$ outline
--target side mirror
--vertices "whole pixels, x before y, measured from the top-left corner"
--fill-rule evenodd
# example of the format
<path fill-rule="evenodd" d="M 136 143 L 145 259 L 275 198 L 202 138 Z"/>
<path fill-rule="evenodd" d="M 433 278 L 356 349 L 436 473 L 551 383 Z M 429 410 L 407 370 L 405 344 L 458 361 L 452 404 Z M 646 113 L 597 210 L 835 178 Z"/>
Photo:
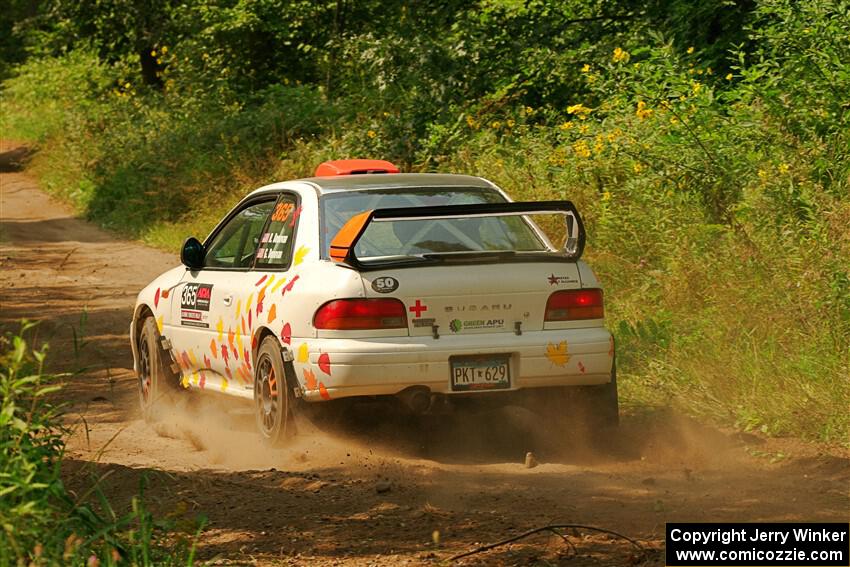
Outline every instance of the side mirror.
<path fill-rule="evenodd" d="M 181 262 L 188 268 L 193 271 L 201 269 L 203 267 L 205 252 L 203 244 L 196 237 L 189 237 L 184 242 L 181 253 Z"/>

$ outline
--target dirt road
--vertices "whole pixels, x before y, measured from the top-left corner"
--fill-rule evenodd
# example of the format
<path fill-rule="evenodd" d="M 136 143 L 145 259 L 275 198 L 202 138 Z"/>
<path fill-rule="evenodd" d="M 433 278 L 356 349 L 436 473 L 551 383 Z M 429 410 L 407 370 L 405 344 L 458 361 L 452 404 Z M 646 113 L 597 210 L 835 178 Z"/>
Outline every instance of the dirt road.
<path fill-rule="evenodd" d="M 140 477 L 149 479 L 145 499 L 156 512 L 181 521 L 203 513 L 210 519 L 199 541 L 199 558 L 223 564 L 422 564 L 440 562 L 456 553 L 548 523 L 591 524 L 633 537 L 649 550 L 644 564 L 663 564 L 664 524 L 669 521 L 846 521 L 850 518 L 850 461 L 846 452 L 787 439 L 768 439 L 713 429 L 659 408 L 626 407 L 619 440 L 605 451 L 588 450 L 579 439 L 563 439 L 563 456 L 553 462 L 543 453 L 536 468 L 522 465 L 536 423 L 533 416 L 511 411 L 473 421 L 450 420 L 423 426 L 399 420 L 364 422 L 338 431 L 309 431 L 290 447 L 274 451 L 260 445 L 247 408 L 194 397 L 174 419 L 151 426 L 139 418 L 127 331 L 135 293 L 157 274 L 178 262 L 177 257 L 117 238 L 75 218 L 67 207 L 50 199 L 11 162 L 13 145 L 0 146 L 0 327 L 13 330 L 19 318 L 40 320 L 39 339 L 50 341 L 53 369 L 79 371 L 69 378 L 65 395 L 73 404 L 67 420 L 76 430 L 69 443 L 66 473 L 70 487 L 82 487 L 90 474 L 111 473 L 103 482 L 109 495 L 125 504 L 138 490 Z M 630 563 L 633 548 L 618 538 L 580 532 L 569 536 L 574 547 L 546 534 L 468 558 L 465 564 L 530 564 L 608 565 Z"/>

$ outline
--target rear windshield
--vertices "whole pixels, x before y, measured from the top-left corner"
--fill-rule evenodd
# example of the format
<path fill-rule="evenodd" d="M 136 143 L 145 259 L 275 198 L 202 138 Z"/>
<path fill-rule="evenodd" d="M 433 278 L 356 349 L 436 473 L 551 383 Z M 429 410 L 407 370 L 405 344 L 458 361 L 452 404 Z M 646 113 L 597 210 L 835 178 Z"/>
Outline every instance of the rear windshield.
<path fill-rule="evenodd" d="M 522 216 L 488 217 L 371 222 L 355 248 L 355 255 L 360 258 L 391 256 L 413 256 L 432 253 L 511 251 L 545 251 L 549 249 Z M 494 203 L 506 202 L 504 197 L 495 190 L 464 188 L 429 188 L 421 189 L 356 191 L 330 194 L 323 197 L 324 258 L 328 256 L 330 242 L 339 230 L 352 216 L 368 210 L 385 208 Z"/>

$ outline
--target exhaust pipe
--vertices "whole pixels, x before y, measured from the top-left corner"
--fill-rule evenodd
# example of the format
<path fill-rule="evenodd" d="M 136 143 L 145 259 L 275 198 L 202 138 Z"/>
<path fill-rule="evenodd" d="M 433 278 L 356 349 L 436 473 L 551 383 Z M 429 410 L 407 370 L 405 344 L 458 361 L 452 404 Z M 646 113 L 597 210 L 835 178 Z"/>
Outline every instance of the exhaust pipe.
<path fill-rule="evenodd" d="M 415 414 L 424 414 L 430 409 L 432 401 L 430 391 L 427 387 L 421 386 L 415 386 L 406 389 L 396 395 L 404 405 L 406 407 Z"/>

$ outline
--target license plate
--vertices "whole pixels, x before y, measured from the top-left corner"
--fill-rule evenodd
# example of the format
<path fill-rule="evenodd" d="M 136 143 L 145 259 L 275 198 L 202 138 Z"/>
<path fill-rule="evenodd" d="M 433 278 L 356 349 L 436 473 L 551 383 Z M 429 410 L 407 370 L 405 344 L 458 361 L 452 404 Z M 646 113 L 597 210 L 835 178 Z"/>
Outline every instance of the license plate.
<path fill-rule="evenodd" d="M 451 386 L 453 391 L 462 391 L 504 389 L 510 388 L 509 355 L 476 355 L 472 356 L 450 357 Z"/>

